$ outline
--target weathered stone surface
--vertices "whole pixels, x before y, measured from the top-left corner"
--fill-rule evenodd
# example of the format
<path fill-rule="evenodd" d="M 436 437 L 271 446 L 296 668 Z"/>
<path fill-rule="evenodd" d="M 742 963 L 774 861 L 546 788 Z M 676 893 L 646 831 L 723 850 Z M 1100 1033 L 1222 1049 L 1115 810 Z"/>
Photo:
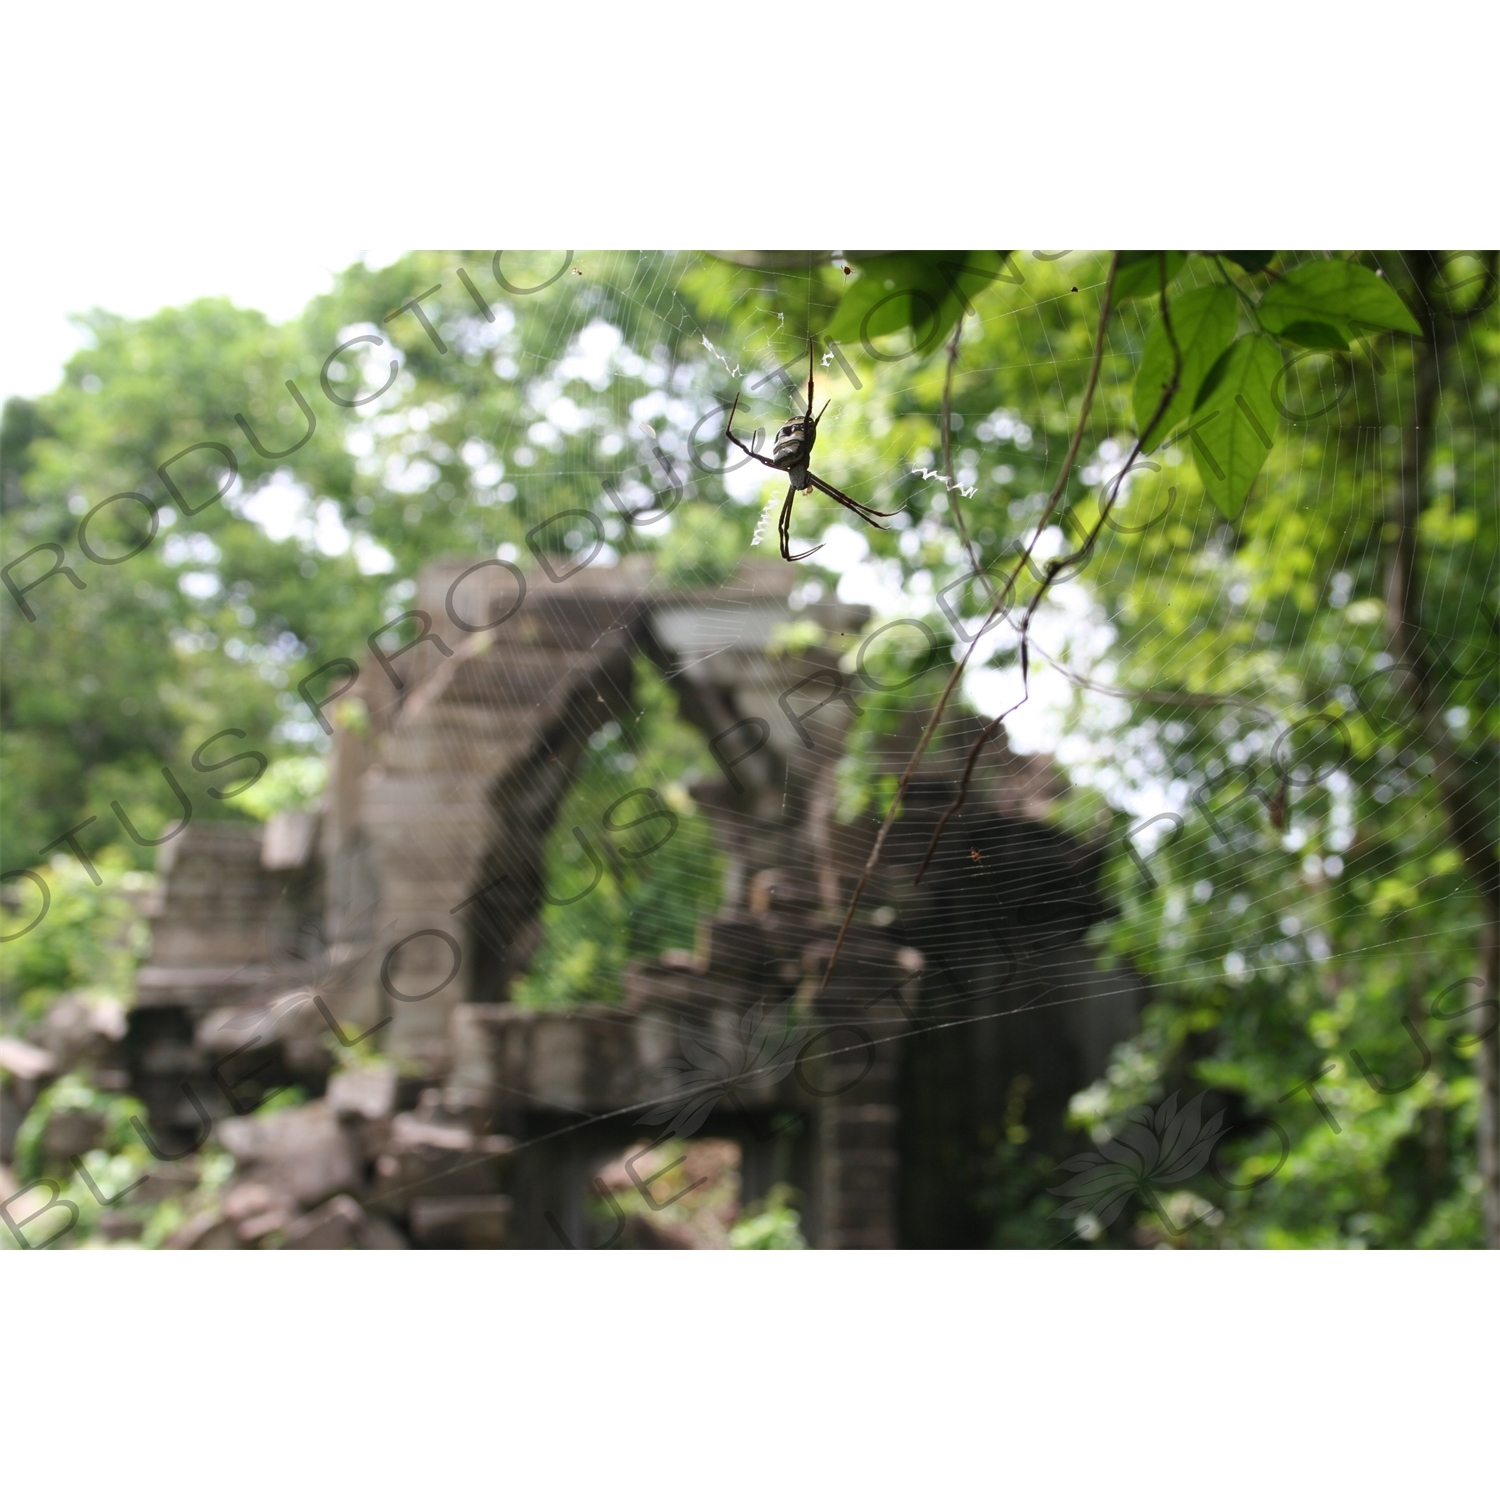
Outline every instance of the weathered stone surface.
<path fill-rule="evenodd" d="M 190 1159 L 176 1162 L 152 1161 L 149 1165 L 149 1173 L 131 1193 L 128 1202 L 137 1206 L 157 1203 L 175 1195 L 189 1192 L 199 1185 L 200 1174 L 194 1161 Z"/>
<path fill-rule="evenodd" d="M 363 1207 L 351 1197 L 340 1195 L 292 1222 L 287 1228 L 282 1248 L 290 1250 L 407 1249 L 405 1240 L 388 1221 L 366 1213 Z"/>
<path fill-rule="evenodd" d="M 235 1182 L 226 1190 L 221 1201 L 222 1214 L 234 1227 L 237 1236 L 244 1244 L 252 1244 L 264 1236 L 284 1229 L 298 1213 L 298 1204 L 291 1195 L 263 1181 L 248 1179 Z"/>
<path fill-rule="evenodd" d="M 90 1111 L 54 1110 L 47 1119 L 41 1136 L 41 1147 L 44 1158 L 53 1161 L 61 1161 L 75 1154 L 81 1155 L 103 1144 L 106 1121 L 102 1115 Z"/>
<path fill-rule="evenodd" d="M 362 1161 L 372 1162 L 384 1152 L 389 1142 L 391 1123 L 396 1111 L 398 1076 L 395 1068 L 387 1065 L 354 1069 L 330 1076 L 325 1098 L 330 1110 L 354 1143 Z"/>
<path fill-rule="evenodd" d="M 158 866 L 159 884 L 155 900 L 151 957 L 136 977 L 138 1007 L 181 1005 L 195 1010 L 251 997 L 275 980 L 275 948 L 266 939 L 276 929 L 275 912 L 287 880 L 283 873 L 262 867 L 262 830 L 255 824 L 194 820 L 181 834 L 163 846 Z"/>
<path fill-rule="evenodd" d="M 238 1006 L 218 1007 L 207 1013 L 195 1028 L 195 1045 L 216 1057 L 222 1057 L 251 1045 L 266 1048 L 285 1044 L 295 1039 L 319 1041 L 325 1032 L 325 1025 L 313 1004 L 311 992 L 303 986 L 267 1001 Z"/>
<path fill-rule="evenodd" d="M 470 1196 L 415 1198 L 410 1203 L 410 1220 L 414 1241 L 424 1248 L 481 1249 L 502 1249 L 506 1247 L 506 1232 L 512 1201 L 504 1195 L 474 1195 Z"/>
<path fill-rule="evenodd" d="M 51 1005 L 36 1031 L 35 1040 L 56 1059 L 58 1072 L 72 1072 L 85 1063 L 97 1063 L 124 1037 L 127 1027 L 125 1007 L 115 996 L 76 993 L 62 996 Z"/>
<path fill-rule="evenodd" d="M 326 1097 L 330 1110 L 340 1119 L 357 1119 L 376 1121 L 389 1119 L 395 1112 L 398 1079 L 395 1068 L 387 1065 L 339 1072 L 330 1077 Z"/>
<path fill-rule="evenodd" d="M 692 1250 L 701 1248 L 690 1226 L 686 1224 L 661 1221 L 644 1214 L 633 1214 L 627 1220 L 620 1244 L 620 1248 L 643 1250 Z"/>
<path fill-rule="evenodd" d="M 169 1237 L 164 1248 L 216 1250 L 243 1248 L 243 1244 L 230 1221 L 217 1209 L 203 1211 L 190 1219 Z"/>
<path fill-rule="evenodd" d="M 223 1120 L 216 1126 L 219 1137 L 247 1174 L 307 1208 L 343 1191 L 357 1191 L 361 1185 L 360 1167 L 348 1134 L 340 1128 L 326 1101 L 318 1100 L 303 1106 L 289 1107 L 267 1115 Z"/>
<path fill-rule="evenodd" d="M 728 912 L 712 918 L 706 925 L 706 964 L 725 977 L 739 977 L 758 982 L 770 952 L 766 934 L 761 923 L 746 913 Z"/>
<path fill-rule="evenodd" d="M 110 1243 L 136 1240 L 140 1236 L 142 1225 L 134 1215 L 111 1209 L 102 1212 L 98 1221 L 96 1231 L 101 1239 Z"/>
<path fill-rule="evenodd" d="M 317 829 L 317 818 L 312 814 L 295 811 L 279 811 L 272 814 L 265 827 L 261 842 L 261 866 L 268 871 L 298 870 L 306 864 L 313 850 Z"/>
<path fill-rule="evenodd" d="M 49 1050 L 32 1045 L 13 1037 L 0 1037 L 0 1070 L 17 1078 L 28 1082 L 53 1076 L 62 1070 L 57 1056 Z"/>
<path fill-rule="evenodd" d="M 500 1163 L 513 1152 L 513 1142 L 506 1137 L 477 1135 L 461 1123 L 421 1118 L 414 1112 L 394 1117 L 388 1145 L 376 1163 L 375 1184 L 370 1202 L 388 1213 L 404 1212 L 417 1196 L 485 1197 L 493 1195 L 500 1184 Z"/>

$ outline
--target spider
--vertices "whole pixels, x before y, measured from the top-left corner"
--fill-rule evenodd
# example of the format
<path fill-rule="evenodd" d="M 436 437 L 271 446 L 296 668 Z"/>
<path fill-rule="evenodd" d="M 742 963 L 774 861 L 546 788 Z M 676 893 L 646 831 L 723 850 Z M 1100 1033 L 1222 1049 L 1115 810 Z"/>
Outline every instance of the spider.
<path fill-rule="evenodd" d="M 788 562 L 801 561 L 821 549 L 821 544 L 795 557 L 789 551 L 790 529 L 794 501 L 797 493 L 809 494 L 816 489 L 878 529 L 884 529 L 876 518 L 892 515 L 897 512 L 879 512 L 853 499 L 811 473 L 808 466 L 816 438 L 818 424 L 829 403 L 814 418 L 814 342 L 809 339 L 809 375 L 806 414 L 790 419 L 777 433 L 771 458 L 766 458 L 749 447 L 732 432 L 732 424 L 738 402 L 737 394 L 726 425 L 726 437 L 748 455 L 766 466 L 788 474 L 790 482 L 779 520 L 780 555 Z"/>

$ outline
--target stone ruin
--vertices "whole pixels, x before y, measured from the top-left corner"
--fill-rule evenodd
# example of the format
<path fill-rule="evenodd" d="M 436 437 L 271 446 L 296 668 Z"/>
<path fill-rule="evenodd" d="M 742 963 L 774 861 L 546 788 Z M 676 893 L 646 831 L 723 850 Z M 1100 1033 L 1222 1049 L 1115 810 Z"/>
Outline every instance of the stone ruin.
<path fill-rule="evenodd" d="M 716 1142 L 734 1145 L 743 1201 L 789 1184 L 811 1246 L 865 1248 L 982 1244 L 970 1163 L 1014 1127 L 1019 1096 L 1033 1140 L 1063 1149 L 1066 1099 L 1102 1072 L 1112 1045 L 1133 1033 L 1142 999 L 1134 976 L 1101 968 L 1082 939 L 1105 910 L 1094 888 L 1097 856 L 1041 819 L 1062 788 L 1051 766 L 992 743 L 920 886 L 913 879 L 978 726 L 962 713 L 943 723 L 914 780 L 833 974 L 819 990 L 840 918 L 872 846 L 877 820 L 835 818 L 835 772 L 865 684 L 846 670 L 868 612 L 831 601 L 792 608 L 793 568 L 752 563 L 716 589 L 673 588 L 637 556 L 616 567 L 452 561 L 425 569 L 412 607 L 418 640 L 342 665 L 307 686 L 333 736 L 329 782 L 319 815 L 278 814 L 266 825 L 196 821 L 163 849 L 148 958 L 115 1060 L 147 1107 L 158 1157 L 185 1157 L 213 1131 L 238 1165 L 220 1200 L 173 1237 L 180 1246 L 552 1247 L 687 1243 L 651 1187 Z M 544 849 L 591 735 L 630 710 L 636 658 L 659 670 L 721 769 L 691 788 L 726 861 L 721 910 L 700 928 L 696 949 L 629 965 L 623 1005 L 528 1011 L 509 997 L 540 943 L 542 906 L 545 895 Z M 877 743 L 884 769 L 900 771 L 921 727 L 910 721 Z M 311 1102 L 256 1114 L 263 1099 L 295 1082 Z"/>

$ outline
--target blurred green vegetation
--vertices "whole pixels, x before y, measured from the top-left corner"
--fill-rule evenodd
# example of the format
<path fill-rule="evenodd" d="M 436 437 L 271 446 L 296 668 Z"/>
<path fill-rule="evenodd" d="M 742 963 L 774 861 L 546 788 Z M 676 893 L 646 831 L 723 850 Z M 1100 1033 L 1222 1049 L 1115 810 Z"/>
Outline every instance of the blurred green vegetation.
<path fill-rule="evenodd" d="M 60 855 L 41 867 L 52 894 L 46 919 L 25 937 L 0 945 L 0 993 L 5 999 L 5 1030 L 36 1022 L 60 994 L 93 990 L 129 1003 L 134 997 L 134 971 L 138 960 L 145 955 L 149 934 L 140 908 L 153 883 L 150 876 L 128 868 L 118 850 L 110 850 L 101 855 L 95 867 L 101 883 L 96 885 L 79 861 Z M 30 882 L 19 882 L 15 889 L 27 920 L 39 909 L 36 891 Z M 10 910 L 5 911 L 6 927 L 12 931 L 25 924 Z"/>
<path fill-rule="evenodd" d="M 729 1231 L 728 1246 L 735 1250 L 799 1250 L 809 1248 L 800 1228 L 800 1213 L 790 1204 L 795 1190 L 782 1182 L 774 1185 L 765 1198 L 749 1205 Z"/>

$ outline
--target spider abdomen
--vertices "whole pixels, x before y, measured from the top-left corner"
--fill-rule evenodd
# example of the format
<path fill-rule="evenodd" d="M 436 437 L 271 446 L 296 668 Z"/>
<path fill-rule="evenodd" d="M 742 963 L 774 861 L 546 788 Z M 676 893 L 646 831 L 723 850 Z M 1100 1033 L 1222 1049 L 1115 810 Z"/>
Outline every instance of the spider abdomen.
<path fill-rule="evenodd" d="M 805 469 L 812 449 L 815 431 L 806 418 L 795 418 L 783 426 L 777 433 L 773 447 L 772 461 L 776 467 L 786 470 Z"/>

